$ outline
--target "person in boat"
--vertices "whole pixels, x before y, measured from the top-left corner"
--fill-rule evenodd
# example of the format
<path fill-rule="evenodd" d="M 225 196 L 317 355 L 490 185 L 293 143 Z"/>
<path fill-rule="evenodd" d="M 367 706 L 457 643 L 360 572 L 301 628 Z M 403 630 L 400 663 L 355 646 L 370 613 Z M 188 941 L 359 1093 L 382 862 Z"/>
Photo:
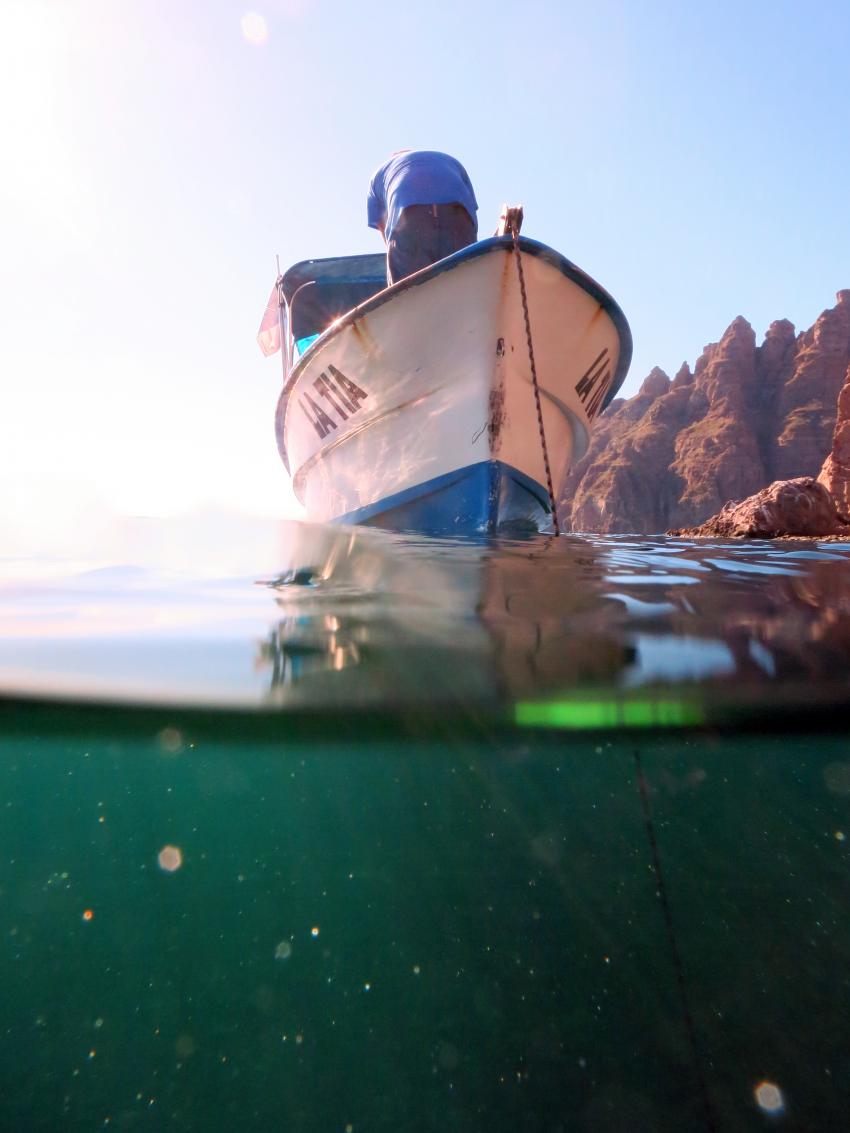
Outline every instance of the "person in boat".
<path fill-rule="evenodd" d="M 391 284 L 475 242 L 477 238 L 477 202 L 469 176 L 459 161 L 444 152 L 407 149 L 395 152 L 375 173 L 371 180 L 367 201 L 368 225 L 380 231 L 387 245 L 387 281 Z"/>

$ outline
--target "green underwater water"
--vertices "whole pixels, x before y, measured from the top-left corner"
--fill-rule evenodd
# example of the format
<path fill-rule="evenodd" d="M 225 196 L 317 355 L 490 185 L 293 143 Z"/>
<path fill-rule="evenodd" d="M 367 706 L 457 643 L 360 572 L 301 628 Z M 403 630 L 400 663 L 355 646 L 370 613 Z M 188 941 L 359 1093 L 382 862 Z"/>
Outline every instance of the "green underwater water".
<path fill-rule="evenodd" d="M 351 1130 L 591 1131 L 837 1129 L 850 1125 L 850 916 L 850 750 L 846 730 L 847 559 L 833 549 L 690 547 L 596 541 L 482 549 L 409 547 L 416 585 L 399 584 L 395 554 L 366 540 L 367 575 L 342 572 L 334 535 L 335 568 L 283 573 L 272 587 L 234 588 L 247 604 L 219 635 L 206 635 L 210 619 L 192 618 L 175 637 L 163 589 L 145 572 L 143 610 L 171 628 L 144 639 L 136 621 L 112 635 L 58 632 L 59 614 L 132 605 L 132 586 L 40 590 L 44 682 L 20 648 L 5 669 L 9 693 L 0 707 L 0 1130 Z M 205 656 L 204 685 L 224 690 L 242 653 L 249 663 L 238 705 L 203 703 L 196 674 L 169 699 L 151 672 L 180 672 L 174 657 Z M 95 695 L 128 654 L 145 670 L 136 694 Z M 88 696 L 66 691 L 69 671 L 88 674 Z M 8 600 L 32 624 L 30 597 L 16 589 Z M 232 589 L 217 580 L 214 604 L 218 618 Z"/>

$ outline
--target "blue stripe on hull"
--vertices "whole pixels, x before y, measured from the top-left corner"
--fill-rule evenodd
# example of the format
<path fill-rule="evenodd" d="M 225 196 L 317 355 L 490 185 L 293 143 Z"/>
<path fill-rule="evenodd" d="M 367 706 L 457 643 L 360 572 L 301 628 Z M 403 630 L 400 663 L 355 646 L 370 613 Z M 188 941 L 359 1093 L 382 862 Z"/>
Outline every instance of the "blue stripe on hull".
<path fill-rule="evenodd" d="M 414 531 L 430 535 L 493 534 L 502 529 L 543 529 L 552 522 L 547 491 L 538 483 L 509 465 L 499 461 L 485 461 L 433 479 L 338 518 L 333 522 L 351 524 L 367 524 L 400 531 Z"/>

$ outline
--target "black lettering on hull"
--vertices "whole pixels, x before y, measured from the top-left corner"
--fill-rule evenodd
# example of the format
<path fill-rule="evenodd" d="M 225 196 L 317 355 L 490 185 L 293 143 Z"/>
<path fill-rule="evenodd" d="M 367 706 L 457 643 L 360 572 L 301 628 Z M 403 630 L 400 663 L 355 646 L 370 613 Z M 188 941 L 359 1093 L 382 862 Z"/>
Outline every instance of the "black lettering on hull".
<path fill-rule="evenodd" d="M 348 419 L 348 415 L 332 394 L 337 392 L 323 372 L 314 382 L 314 387 L 320 395 L 330 402 L 331 405 L 336 411 L 343 421 Z"/>
<path fill-rule="evenodd" d="M 322 406 L 310 394 L 305 392 L 299 396 L 298 402 L 307 419 L 315 429 L 320 439 L 324 440 L 331 431 L 337 429 L 338 423 L 331 414 L 332 412 L 341 423 L 347 421 L 350 415 L 357 413 L 362 407 L 361 402 L 368 398 L 369 394 L 334 366 L 329 364 L 327 372 L 323 371 L 313 382 L 313 388 L 320 398 L 325 399 L 326 405 Z"/>
<path fill-rule="evenodd" d="M 597 356 L 579 380 L 575 387 L 576 392 L 586 411 L 588 418 L 592 419 L 598 411 L 611 384 L 611 362 L 607 346 Z"/>
<path fill-rule="evenodd" d="M 314 427 L 320 439 L 324 439 L 332 429 L 336 429 L 336 422 L 306 393 L 299 398 L 299 404 L 310 422 Z"/>
<path fill-rule="evenodd" d="M 353 413 L 357 411 L 357 402 L 351 402 L 348 398 L 343 390 L 334 384 L 332 376 L 323 373 L 323 377 L 326 383 L 334 392 L 339 398 L 345 406 L 349 413 Z M 337 372 L 333 366 L 328 367 L 332 372 Z"/>
<path fill-rule="evenodd" d="M 600 408 L 610 386 L 610 373 L 598 387 L 592 399 L 587 408 L 587 414 L 589 419 L 593 419 Z"/>
<path fill-rule="evenodd" d="M 337 384 L 347 395 L 353 406 L 356 405 L 358 401 L 367 399 L 368 394 L 349 378 L 331 364 L 327 367 L 335 379 Z"/>

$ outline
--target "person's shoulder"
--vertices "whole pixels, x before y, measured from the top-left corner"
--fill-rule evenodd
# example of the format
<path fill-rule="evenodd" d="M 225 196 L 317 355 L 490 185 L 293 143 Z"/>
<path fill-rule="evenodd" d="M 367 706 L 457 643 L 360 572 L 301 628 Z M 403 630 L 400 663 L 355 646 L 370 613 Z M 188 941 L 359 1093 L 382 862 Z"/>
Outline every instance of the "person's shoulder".
<path fill-rule="evenodd" d="M 370 178 L 370 182 L 373 186 L 378 182 L 385 172 L 387 167 L 387 162 L 384 162 L 375 169 Z"/>
<path fill-rule="evenodd" d="M 369 191 L 370 195 L 382 194 L 384 190 L 384 185 L 389 163 L 385 162 L 375 170 L 370 179 L 369 186 Z"/>
<path fill-rule="evenodd" d="M 370 194 L 382 194 L 385 190 L 386 180 L 389 174 L 391 168 L 398 154 L 394 153 L 380 164 L 374 171 L 370 179 L 369 186 Z"/>

